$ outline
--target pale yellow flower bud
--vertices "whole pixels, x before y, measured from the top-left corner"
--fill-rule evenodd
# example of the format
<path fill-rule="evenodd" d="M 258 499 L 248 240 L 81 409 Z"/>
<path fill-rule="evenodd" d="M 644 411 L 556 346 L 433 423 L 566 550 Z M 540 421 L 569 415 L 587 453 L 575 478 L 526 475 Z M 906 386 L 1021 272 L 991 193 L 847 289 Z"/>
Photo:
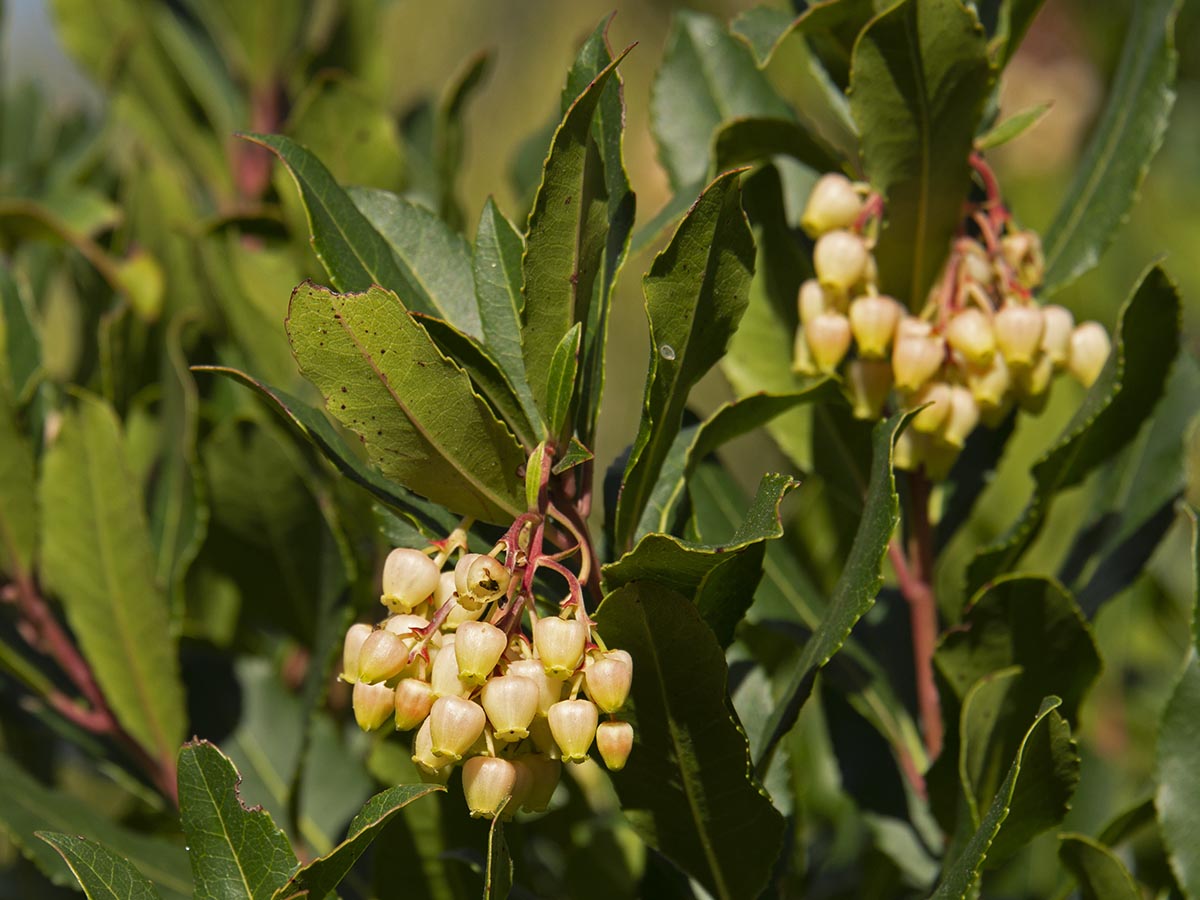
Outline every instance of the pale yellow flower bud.
<path fill-rule="evenodd" d="M 808 279 L 801 284 L 798 295 L 798 311 L 801 324 L 806 324 L 817 316 L 831 310 L 833 306 L 817 279 Z"/>
<path fill-rule="evenodd" d="M 833 230 L 819 238 L 814 248 L 813 263 L 819 281 L 825 287 L 844 294 L 861 281 L 868 270 L 869 254 L 865 242 L 860 236 L 844 230 Z"/>
<path fill-rule="evenodd" d="M 909 427 L 921 433 L 928 434 L 940 431 L 951 411 L 951 388 L 946 382 L 937 381 L 927 383 L 911 397 L 910 405 L 914 407 L 925 405 L 911 420 Z"/>
<path fill-rule="evenodd" d="M 419 726 L 428 716 L 435 698 L 430 683 L 414 678 L 404 678 L 397 683 L 394 692 L 395 727 L 397 731 L 408 731 Z"/>
<path fill-rule="evenodd" d="M 950 403 L 950 412 L 939 435 L 941 441 L 957 449 L 961 449 L 965 444 L 967 438 L 979 423 L 979 408 L 970 390 L 960 385 L 956 385 L 951 388 Z"/>
<path fill-rule="evenodd" d="M 818 179 L 809 196 L 801 221 L 801 226 L 807 234 L 815 238 L 835 228 L 847 228 L 854 224 L 863 207 L 863 199 L 850 180 L 839 173 L 828 173 Z"/>
<path fill-rule="evenodd" d="M 880 417 L 891 390 L 893 380 L 891 364 L 887 359 L 860 359 L 853 360 L 847 367 L 846 378 L 851 395 L 854 416 L 859 419 L 872 420 Z"/>
<path fill-rule="evenodd" d="M 541 661 L 537 659 L 522 659 L 509 663 L 505 674 L 524 677 L 535 683 L 538 689 L 538 715 L 545 716 L 550 706 L 561 699 L 564 684 L 561 680 L 550 678 L 546 673 Z"/>
<path fill-rule="evenodd" d="M 389 554 L 384 564 L 381 601 L 394 612 L 403 613 L 408 612 L 430 597 L 437 585 L 439 574 L 436 564 L 422 552 L 407 548 L 396 548 Z"/>
<path fill-rule="evenodd" d="M 383 726 L 394 713 L 394 691 L 385 684 L 370 684 L 359 682 L 354 685 L 352 695 L 352 704 L 357 724 L 364 731 L 373 731 Z"/>
<path fill-rule="evenodd" d="M 437 756 L 432 752 L 431 722 L 427 717 L 418 730 L 414 739 L 412 760 L 417 766 L 423 777 L 443 784 L 449 777 L 453 769 L 452 760 Z"/>
<path fill-rule="evenodd" d="M 1111 342 L 1107 332 L 1098 322 L 1083 322 L 1072 331 L 1070 346 L 1069 372 L 1085 387 L 1091 387 L 1095 382 L 1104 368 L 1111 351 Z"/>
<path fill-rule="evenodd" d="M 859 356 L 869 358 L 882 358 L 886 356 L 902 314 L 901 306 L 893 298 L 883 295 L 869 295 L 858 297 L 849 306 L 849 320 Z"/>
<path fill-rule="evenodd" d="M 597 658 L 589 661 L 586 667 L 584 684 L 588 695 L 604 713 L 614 713 L 624 705 L 630 690 L 633 673 L 632 658 L 625 650 L 612 650 Z"/>
<path fill-rule="evenodd" d="M 1007 364 L 1002 354 L 994 354 L 989 364 L 978 367 L 967 366 L 967 383 L 978 404 L 984 409 L 994 409 L 1002 407 L 1006 402 L 1012 383 L 1012 378 Z"/>
<path fill-rule="evenodd" d="M 516 787 L 517 770 L 509 760 L 488 756 L 479 756 L 469 759 L 463 766 L 463 792 L 472 818 L 495 818 L 511 799 Z"/>
<path fill-rule="evenodd" d="M 343 656 L 343 662 L 341 680 L 351 684 L 357 681 L 359 653 L 364 642 L 375 631 L 371 625 L 363 623 L 356 623 L 349 628 L 344 639 Z"/>
<path fill-rule="evenodd" d="M 1009 301 L 995 314 L 993 322 L 996 344 L 1009 366 L 1017 368 L 1033 365 L 1040 348 L 1044 329 L 1044 322 L 1041 309 L 1036 306 Z"/>
<path fill-rule="evenodd" d="M 486 715 L 482 707 L 476 703 L 459 697 L 443 696 L 436 699 L 429 714 L 432 754 L 455 761 L 459 761 L 481 735 L 486 723 Z"/>
<path fill-rule="evenodd" d="M 607 721 L 599 725 L 595 737 L 596 745 L 607 768 L 613 771 L 619 771 L 624 768 L 632 749 L 634 737 L 633 726 L 626 722 Z"/>
<path fill-rule="evenodd" d="M 954 314 L 950 319 L 945 330 L 945 338 L 950 347 L 960 353 L 967 362 L 979 366 L 988 364 L 995 353 L 995 337 L 990 317 L 980 309 L 969 307 Z"/>
<path fill-rule="evenodd" d="M 565 679 L 575 672 L 582 661 L 587 638 L 587 626 L 575 619 L 563 619 L 556 617 L 545 617 L 538 620 L 533 629 L 533 642 L 536 654 L 541 661 L 547 676 L 558 679 Z"/>
<path fill-rule="evenodd" d="M 945 360 L 945 343 L 941 337 L 933 333 L 930 324 L 912 317 L 904 317 L 898 326 L 892 353 L 892 364 L 896 387 L 905 391 L 915 391 L 938 372 Z"/>
<path fill-rule="evenodd" d="M 487 622 L 465 622 L 457 628 L 454 648 L 459 670 L 459 677 L 466 682 L 479 685 L 486 681 L 498 663 L 508 644 L 508 638 L 504 631 Z"/>
<path fill-rule="evenodd" d="M 838 367 L 848 351 L 851 343 L 851 328 L 848 319 L 839 313 L 827 312 L 816 316 L 804 329 L 813 360 L 820 371 L 832 374 Z"/>
<path fill-rule="evenodd" d="M 409 648 L 401 638 L 387 630 L 379 629 L 368 636 L 361 647 L 358 660 L 358 681 L 369 684 L 382 682 L 398 677 L 408 666 Z"/>
<path fill-rule="evenodd" d="M 563 761 L 576 762 L 586 759 L 597 729 L 598 721 L 598 712 L 596 704 L 589 700 L 577 699 L 560 701 L 551 707 L 547 718 L 554 738 L 561 752 Z"/>
<path fill-rule="evenodd" d="M 1044 327 L 1040 349 L 1050 358 L 1053 367 L 1060 369 L 1066 366 L 1070 356 L 1071 335 L 1074 328 L 1074 317 L 1070 311 L 1060 305 L 1047 305 L 1042 308 Z"/>
<path fill-rule="evenodd" d="M 431 688 L 435 697 L 448 696 L 468 697 L 474 688 L 473 684 L 460 678 L 458 664 L 453 642 L 446 644 L 433 656 L 430 677 Z"/>
<path fill-rule="evenodd" d="M 483 706 L 497 739 L 506 742 L 513 742 L 529 736 L 529 726 L 538 711 L 539 690 L 536 683 L 519 675 L 510 674 L 492 678 L 484 685 L 480 697 Z"/>

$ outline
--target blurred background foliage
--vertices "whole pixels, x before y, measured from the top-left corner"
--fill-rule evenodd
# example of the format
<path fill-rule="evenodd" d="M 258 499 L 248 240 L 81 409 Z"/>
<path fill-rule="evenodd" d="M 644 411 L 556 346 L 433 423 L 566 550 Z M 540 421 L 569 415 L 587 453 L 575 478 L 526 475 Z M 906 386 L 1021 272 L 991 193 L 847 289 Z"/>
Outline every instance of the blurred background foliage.
<path fill-rule="evenodd" d="M 260 150 L 230 137 L 238 129 L 288 132 L 315 150 L 340 181 L 401 191 L 461 225 L 469 238 L 488 194 L 517 222 L 528 208 L 567 69 L 580 41 L 612 10 L 611 45 L 640 44 L 621 67 L 628 113 L 624 155 L 643 223 L 672 197 L 650 128 L 651 87 L 676 10 L 696 9 L 728 21 L 751 4 L 738 2 L 477 0 L 321 0 L 299 3 L 6 0 L 0 29 L 0 242 L 22 302 L 41 324 L 40 366 L 49 397 L 31 371 L 11 374 L 15 394 L 37 424 L 68 384 L 88 384 L 119 410 L 133 470 L 150 508 L 187 502 L 190 483 L 204 483 L 206 512 L 187 519 L 193 532 L 156 537 L 174 607 L 186 682 L 211 688 L 188 693 L 192 728 L 223 743 L 246 775 L 245 795 L 270 805 L 282 795 L 272 779 L 341 772 L 308 796 L 312 808 L 287 812 L 311 849 L 324 849 L 378 780 L 412 778 L 406 754 L 376 743 L 364 768 L 333 765 L 347 750 L 366 755 L 369 743 L 342 731 L 347 717 L 318 716 L 303 741 L 305 649 L 340 620 L 335 601 L 347 590 L 360 609 L 369 604 L 374 572 L 349 565 L 350 585 L 329 576 L 331 555 L 368 560 L 381 544 L 368 500 L 327 473 L 247 391 L 186 372 L 187 361 L 240 364 L 291 390 L 303 391 L 282 330 L 288 298 L 297 282 L 323 273 L 307 244 L 304 218 L 287 175 Z M 1090 833 L 1148 793 L 1153 765 L 1152 736 L 1188 642 L 1187 524 L 1177 520 L 1145 568 L 1094 620 L 1106 668 L 1082 711 L 1083 786 L 1064 828 Z M 1133 2 L 1048 1 L 1006 75 L 1000 103 L 1007 112 L 1050 100 L 1053 108 L 1036 127 L 991 157 L 1021 224 L 1043 230 L 1054 215 L 1111 79 Z M 1128 222 L 1100 264 L 1059 296 L 1077 315 L 1113 325 L 1118 305 L 1147 263 L 1162 256 L 1185 296 L 1185 354 L 1173 375 L 1183 408 L 1160 417 L 1173 448 L 1195 407 L 1200 343 L 1200 172 L 1195 158 L 1200 132 L 1200 11 L 1185 4 L 1175 28 L 1180 59 L 1173 121 Z M 42 778 L 55 771 L 75 797 L 138 830 L 171 818 L 163 802 L 111 765 L 106 771 L 37 756 L 52 717 L 24 708 L 0 682 L 0 744 Z M 1040 418 L 1026 417 L 968 528 L 947 548 L 939 572 L 939 594 L 959 603 L 963 569 L 973 550 L 1011 523 L 1028 495 L 1030 463 L 1071 414 L 1082 393 L 1064 383 Z M 662 240 L 633 255 L 618 286 L 597 458 L 607 464 L 636 432 L 647 345 L 639 279 Z M 641 864 L 602 781 L 583 778 L 572 803 L 590 801 L 595 814 L 573 838 L 575 850 L 543 845 L 547 872 L 569 873 L 581 896 L 605 896 Z M 851 864 L 861 853 L 863 821 L 851 815 L 863 789 L 842 784 L 819 724 L 820 704 L 809 704 L 791 747 L 812 765 L 799 793 L 826 836 L 825 865 Z M 1130 499 L 1108 468 L 1061 497 L 1025 568 L 1059 572 L 1078 524 Z M 721 457 L 745 489 L 787 462 L 763 436 L 750 436 L 730 444 Z M 1009 877 L 1008 896 L 1038 896 L 1053 873 L 1054 842 L 1048 836 Z M 0 896 L 29 896 L 41 877 L 0 837 Z M 732 394 L 715 370 L 692 397 L 705 414 Z M 790 541 L 804 541 L 805 489 L 787 505 Z M 885 595 L 865 624 L 881 630 L 903 607 Z M 602 874 L 587 847 L 625 863 Z M 405 836 L 427 852 L 437 837 L 411 829 Z M 477 75 L 478 85 L 460 105 L 454 87 Z M 301 745 L 317 762 L 306 768 L 291 758 Z M 458 153 L 462 163 L 449 181 L 442 162 Z M 243 652 L 235 670 L 226 665 L 230 648 Z M 1148 429 L 1130 455 L 1157 438 Z"/>

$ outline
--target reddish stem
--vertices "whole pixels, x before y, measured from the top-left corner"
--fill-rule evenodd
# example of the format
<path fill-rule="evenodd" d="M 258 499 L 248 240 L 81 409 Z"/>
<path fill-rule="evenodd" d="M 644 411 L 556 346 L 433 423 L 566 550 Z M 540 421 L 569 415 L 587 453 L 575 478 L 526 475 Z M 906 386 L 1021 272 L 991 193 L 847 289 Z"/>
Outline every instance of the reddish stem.
<path fill-rule="evenodd" d="M 866 199 L 862 208 L 852 224 L 852 229 L 857 233 L 861 233 L 865 228 L 871 219 L 882 215 L 884 208 L 883 198 L 879 193 L 872 192 Z"/>
<path fill-rule="evenodd" d="M 173 756 L 155 760 L 121 727 L 103 695 L 90 668 L 29 577 L 19 574 L 15 581 L 15 598 L 24 628 L 18 629 L 31 644 L 54 660 L 90 705 L 90 709 L 82 707 L 61 692 L 55 691 L 48 696 L 49 705 L 66 718 L 88 732 L 113 738 L 137 761 L 163 795 L 178 806 L 175 764 Z"/>
<path fill-rule="evenodd" d="M 933 558 L 931 529 L 928 516 L 929 482 L 919 471 L 910 477 L 911 506 L 909 547 L 907 557 L 896 540 L 889 545 L 889 556 L 896 574 L 899 587 L 909 606 L 918 707 L 926 750 L 931 760 L 939 756 L 944 738 L 939 697 L 933 669 L 933 657 L 939 630 L 937 605 L 932 585 Z"/>

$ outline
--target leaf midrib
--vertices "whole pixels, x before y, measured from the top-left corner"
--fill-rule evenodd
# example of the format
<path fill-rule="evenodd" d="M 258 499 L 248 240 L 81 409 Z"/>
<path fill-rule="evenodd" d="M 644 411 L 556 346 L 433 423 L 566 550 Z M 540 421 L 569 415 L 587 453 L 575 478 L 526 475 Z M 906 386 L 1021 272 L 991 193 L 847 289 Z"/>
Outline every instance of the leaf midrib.
<path fill-rule="evenodd" d="M 693 822 L 711 872 L 714 877 L 720 898 L 726 898 L 730 896 L 720 864 L 708 833 L 702 826 L 704 819 L 693 784 L 694 767 L 685 766 L 684 760 L 690 759 L 685 742 L 681 740 L 673 717 L 670 713 L 671 706 L 663 675 L 663 669 L 655 642 L 651 639 L 648 643 L 655 677 L 652 682 L 657 688 L 666 716 L 666 723 L 675 752 L 676 759 L 680 761 L 681 780 L 683 791 L 692 815 Z M 642 604 L 639 600 L 637 607 L 646 635 L 653 634 Z"/>
<path fill-rule="evenodd" d="M 247 900 L 254 900 L 255 895 L 248 882 L 246 873 L 242 865 L 241 858 L 234 845 L 234 841 L 225 817 L 223 808 L 214 793 L 204 768 L 193 755 L 196 770 L 211 803 L 217 819 L 221 825 L 222 831 L 232 859 L 236 866 L 246 892 Z M 241 802 L 235 798 L 235 802 Z"/>
<path fill-rule="evenodd" d="M 158 711 L 146 691 L 141 658 L 129 638 L 125 604 L 120 586 L 116 584 L 110 530 L 101 521 L 100 511 L 102 507 L 98 487 L 98 476 L 95 457 L 91 450 L 91 443 L 86 439 L 80 442 L 85 459 L 94 519 L 96 523 L 96 545 L 100 556 L 106 593 L 113 601 L 113 620 L 116 625 L 123 652 L 135 677 L 131 679 L 142 710 L 147 716 L 147 722 L 155 737 L 155 750 L 163 758 L 169 758 L 169 747 L 164 728 L 159 719 Z M 152 577 L 148 580 L 152 588 L 155 582 Z"/>
<path fill-rule="evenodd" d="M 511 502 L 496 496 L 477 477 L 470 466 L 464 467 L 456 457 L 448 453 L 446 449 L 434 440 L 424 425 L 400 397 L 392 386 L 390 376 L 386 378 L 370 352 L 364 346 L 350 327 L 345 314 L 346 304 L 343 297 L 339 305 L 343 313 L 336 320 L 361 357 L 376 375 L 376 381 L 382 386 L 427 445 L 435 451 L 455 469 L 467 484 L 471 486 L 479 497 L 498 509 L 516 515 L 518 511 L 512 509 Z M 408 316 L 406 311 L 399 314 Z M 419 327 L 414 321 L 414 326 Z"/>

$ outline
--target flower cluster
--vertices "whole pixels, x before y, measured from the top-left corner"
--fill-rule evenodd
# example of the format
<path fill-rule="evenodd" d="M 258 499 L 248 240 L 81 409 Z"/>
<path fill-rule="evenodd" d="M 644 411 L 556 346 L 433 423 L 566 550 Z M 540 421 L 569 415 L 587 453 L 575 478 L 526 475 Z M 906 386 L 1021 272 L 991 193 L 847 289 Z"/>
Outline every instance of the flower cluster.
<path fill-rule="evenodd" d="M 970 213 L 954 242 L 944 271 L 918 316 L 894 298 L 881 293 L 868 228 L 883 213 L 880 199 L 840 174 L 827 174 L 818 180 L 808 200 L 801 225 L 816 241 L 812 257 L 816 278 L 803 282 L 798 297 L 800 326 L 795 339 L 795 370 L 804 374 L 843 372 L 858 418 L 878 418 L 891 403 L 900 408 L 922 407 L 896 446 L 896 465 L 907 470 L 923 467 L 931 478 L 943 478 L 977 424 L 997 425 L 1015 406 L 1036 413 L 1043 408 L 1053 374 L 1066 369 L 1086 387 L 1095 382 L 1110 352 L 1109 334 L 1095 321 L 1076 325 L 1070 310 L 1058 305 L 1040 305 L 1034 295 L 1045 268 L 1038 234 L 1017 228 L 996 196 Z"/>
<path fill-rule="evenodd" d="M 544 812 L 561 777 L 562 763 L 586 760 L 593 742 L 609 769 L 622 769 L 633 747 L 633 727 L 615 716 L 625 704 L 632 684 L 632 658 L 624 650 L 607 650 L 586 613 L 576 577 L 552 557 L 541 557 L 543 564 L 565 576 L 573 589 L 557 615 L 538 617 L 529 590 L 537 560 L 527 552 L 528 522 L 518 521 L 490 555 L 465 552 L 465 537 L 461 531 L 424 551 L 399 547 L 388 555 L 383 572 L 381 601 L 391 614 L 376 625 L 354 624 L 345 635 L 342 680 L 353 684 L 353 708 L 359 726 L 369 732 L 393 723 L 396 731 L 413 731 L 412 758 L 425 778 L 445 783 L 454 767 L 461 764 L 464 794 L 473 817 L 511 817 L 518 810 Z"/>

